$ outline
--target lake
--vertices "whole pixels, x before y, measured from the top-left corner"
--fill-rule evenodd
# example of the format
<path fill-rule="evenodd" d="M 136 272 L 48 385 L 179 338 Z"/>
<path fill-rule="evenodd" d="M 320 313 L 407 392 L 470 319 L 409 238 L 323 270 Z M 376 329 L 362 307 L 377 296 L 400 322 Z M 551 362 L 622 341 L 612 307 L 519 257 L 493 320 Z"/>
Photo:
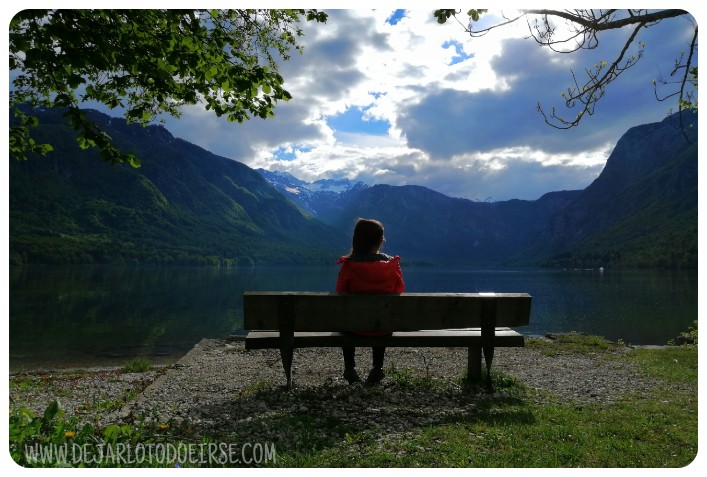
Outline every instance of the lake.
<path fill-rule="evenodd" d="M 242 332 L 242 295 L 245 290 L 332 291 L 336 280 L 339 266 L 326 267 L 181 268 L 177 267 L 11 267 L 9 276 L 10 306 L 9 327 L 10 371 L 51 367 L 84 367 L 94 365 L 121 365 L 136 356 L 147 356 L 154 362 L 171 362 L 184 354 L 203 338 L 221 338 Z M 686 330 L 697 318 L 697 271 L 635 270 L 475 269 L 431 267 L 403 267 L 407 292 L 527 292 L 533 296 L 530 325 L 519 330 L 527 334 L 576 331 L 599 335 L 633 344 L 662 344 Z"/>

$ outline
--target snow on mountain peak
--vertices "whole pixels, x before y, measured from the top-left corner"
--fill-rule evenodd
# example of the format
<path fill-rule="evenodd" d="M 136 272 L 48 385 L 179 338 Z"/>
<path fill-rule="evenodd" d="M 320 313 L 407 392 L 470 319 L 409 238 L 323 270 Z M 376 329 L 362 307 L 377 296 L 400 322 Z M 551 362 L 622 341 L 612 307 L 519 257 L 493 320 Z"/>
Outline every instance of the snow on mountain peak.
<path fill-rule="evenodd" d="M 261 168 L 257 170 L 264 178 L 290 199 L 308 212 L 317 215 L 322 201 L 330 202 L 349 191 L 356 191 L 364 189 L 369 186 L 361 181 L 353 181 L 349 179 L 322 179 L 312 182 L 307 182 L 299 179 L 287 172 L 281 171 L 270 171 Z"/>

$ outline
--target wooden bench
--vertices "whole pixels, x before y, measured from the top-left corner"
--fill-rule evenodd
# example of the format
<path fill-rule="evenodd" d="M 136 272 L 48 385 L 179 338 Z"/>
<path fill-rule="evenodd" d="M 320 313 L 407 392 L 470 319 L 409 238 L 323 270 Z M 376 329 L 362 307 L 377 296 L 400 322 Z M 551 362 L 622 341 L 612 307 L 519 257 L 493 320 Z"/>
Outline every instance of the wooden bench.
<path fill-rule="evenodd" d="M 480 381 L 482 352 L 487 368 L 487 383 L 490 388 L 490 371 L 495 347 L 524 347 L 524 336 L 510 328 L 529 324 L 531 296 L 524 293 L 444 293 L 364 294 L 342 294 L 322 292 L 244 292 L 244 328 L 249 331 L 245 340 L 245 349 L 279 348 L 289 390 L 292 385 L 292 361 L 294 348 L 355 346 L 360 347 L 468 347 L 468 379 Z M 391 336 L 365 336 L 349 333 L 361 331 L 393 331 Z"/>

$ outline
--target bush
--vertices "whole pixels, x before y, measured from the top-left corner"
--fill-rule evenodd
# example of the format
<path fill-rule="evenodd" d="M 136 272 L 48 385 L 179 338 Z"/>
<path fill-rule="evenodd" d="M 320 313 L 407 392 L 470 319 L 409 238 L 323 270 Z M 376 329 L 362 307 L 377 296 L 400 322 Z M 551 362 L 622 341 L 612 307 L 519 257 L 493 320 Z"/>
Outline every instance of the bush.
<path fill-rule="evenodd" d="M 689 327 L 687 332 L 683 332 L 677 337 L 675 339 L 669 340 L 668 345 L 698 345 L 698 322 L 696 319 L 693 323 L 693 326 Z"/>
<path fill-rule="evenodd" d="M 127 373 L 132 372 L 143 372 L 147 371 L 151 369 L 151 364 L 146 358 L 142 357 L 137 357 L 123 365 L 122 371 Z"/>

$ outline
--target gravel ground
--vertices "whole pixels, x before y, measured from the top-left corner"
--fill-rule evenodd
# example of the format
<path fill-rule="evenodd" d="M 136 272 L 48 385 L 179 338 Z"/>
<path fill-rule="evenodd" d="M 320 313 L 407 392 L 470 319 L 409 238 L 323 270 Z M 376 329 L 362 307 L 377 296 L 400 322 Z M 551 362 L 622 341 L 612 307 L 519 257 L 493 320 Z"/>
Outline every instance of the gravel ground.
<path fill-rule="evenodd" d="M 11 376 L 10 408 L 27 407 L 40 413 L 57 396 L 67 413 L 102 423 L 117 421 L 129 422 L 147 418 L 163 423 L 188 422 L 197 438 L 200 434 L 242 435 L 270 440 L 277 431 L 277 441 L 301 446 L 302 429 L 289 429 L 288 417 L 295 413 L 308 413 L 317 428 L 332 427 L 316 425 L 335 418 L 350 429 L 369 429 L 373 423 L 386 435 L 403 435 L 419 425 L 453 421 L 490 402 L 504 403 L 504 389 L 491 393 L 481 391 L 463 392 L 458 378 L 466 371 L 466 348 L 388 348 L 386 355 L 386 377 L 379 385 L 347 384 L 342 377 L 343 361 L 339 348 L 295 349 L 293 369 L 293 391 L 283 390 L 285 380 L 278 350 L 245 350 L 242 341 L 204 339 L 176 363 L 168 367 L 141 373 L 123 373 L 116 369 L 93 370 L 81 373 L 25 374 Z M 590 403 L 610 403 L 621 399 L 627 393 L 646 393 L 656 385 L 625 360 L 572 354 L 548 356 L 533 348 L 496 348 L 493 369 L 511 377 L 532 391 L 529 398 L 549 402 L 573 402 L 580 406 Z M 371 358 L 369 349 L 357 349 L 358 372 L 365 378 Z M 429 378 L 438 384 L 423 391 L 408 384 L 414 378 Z M 112 403 L 113 411 L 106 413 L 105 402 Z"/>
<path fill-rule="evenodd" d="M 67 416 L 79 416 L 89 420 L 100 420 L 107 408 L 119 407 L 127 401 L 132 400 L 155 380 L 160 374 L 164 373 L 164 369 L 155 369 L 144 372 L 126 373 L 117 368 L 101 368 L 88 369 L 23 372 L 10 375 L 9 398 L 10 409 L 28 408 L 40 416 L 52 401 L 57 400 Z"/>

